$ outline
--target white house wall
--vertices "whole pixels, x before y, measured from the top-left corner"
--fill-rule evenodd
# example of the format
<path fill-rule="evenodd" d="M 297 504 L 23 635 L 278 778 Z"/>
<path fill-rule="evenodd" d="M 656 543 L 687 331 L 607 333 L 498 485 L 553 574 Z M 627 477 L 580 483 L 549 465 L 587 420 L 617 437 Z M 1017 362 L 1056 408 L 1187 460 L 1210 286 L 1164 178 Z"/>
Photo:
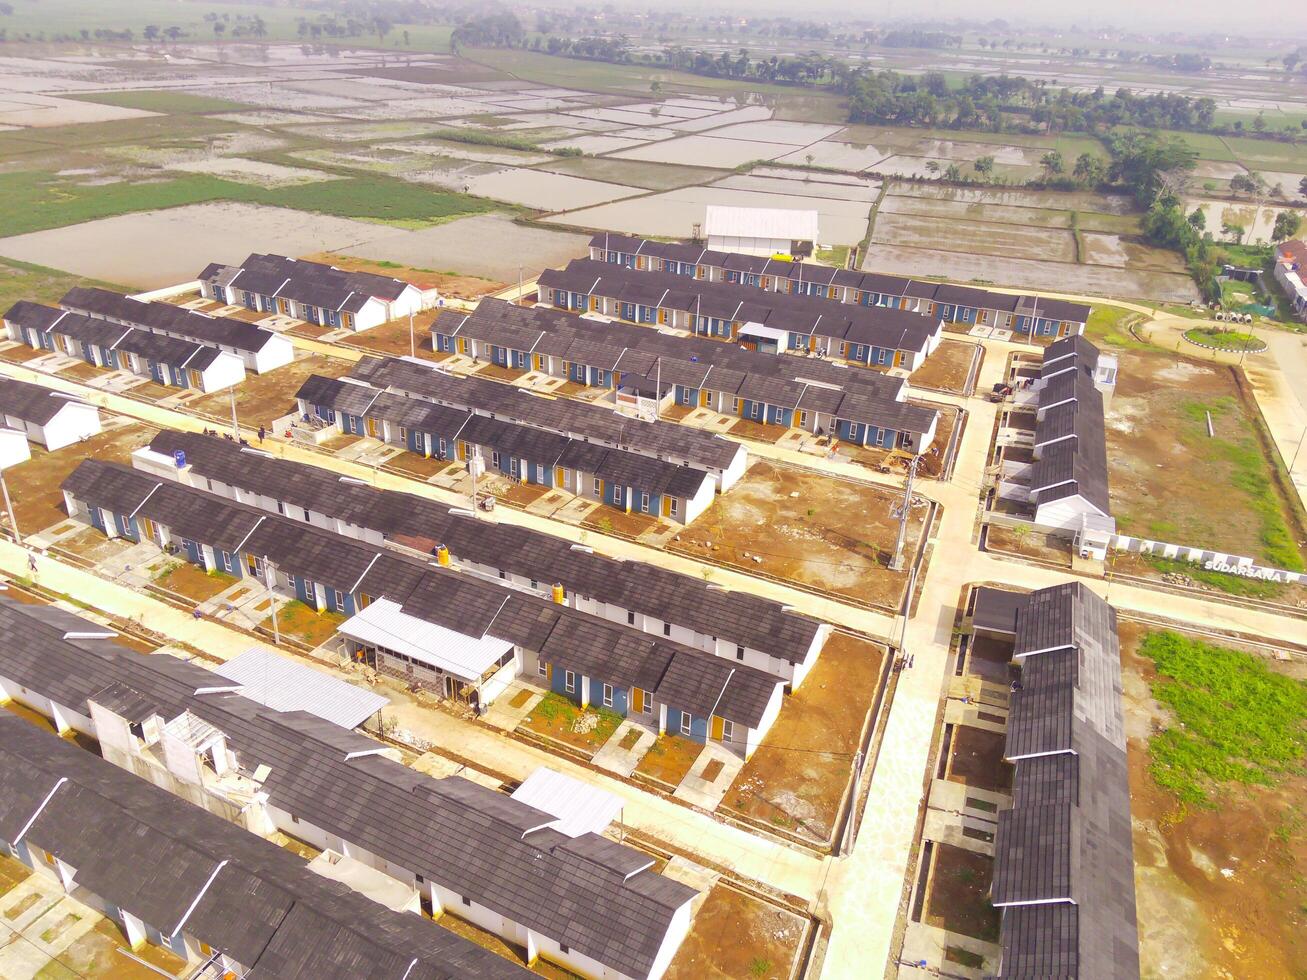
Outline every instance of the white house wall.
<path fill-rule="evenodd" d="M 222 390 L 241 383 L 245 377 L 245 368 L 243 358 L 223 350 L 201 374 L 201 387 L 206 392 Z"/>

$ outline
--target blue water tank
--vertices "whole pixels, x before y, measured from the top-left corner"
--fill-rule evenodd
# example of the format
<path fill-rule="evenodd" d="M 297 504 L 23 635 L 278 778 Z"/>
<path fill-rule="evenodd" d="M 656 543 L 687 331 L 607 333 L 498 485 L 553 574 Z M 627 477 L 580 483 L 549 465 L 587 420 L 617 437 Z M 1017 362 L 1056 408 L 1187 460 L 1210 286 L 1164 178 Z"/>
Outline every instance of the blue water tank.
<path fill-rule="evenodd" d="M 172 454 L 177 468 L 184 468 L 186 465 L 186 456 L 184 450 L 177 450 Z"/>

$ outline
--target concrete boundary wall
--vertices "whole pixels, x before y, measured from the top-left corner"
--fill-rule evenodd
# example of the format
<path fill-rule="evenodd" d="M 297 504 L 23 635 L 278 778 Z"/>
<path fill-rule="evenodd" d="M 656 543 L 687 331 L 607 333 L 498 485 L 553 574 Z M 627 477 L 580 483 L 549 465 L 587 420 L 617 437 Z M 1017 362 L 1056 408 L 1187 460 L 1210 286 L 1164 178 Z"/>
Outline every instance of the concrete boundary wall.
<path fill-rule="evenodd" d="M 1110 539 L 1109 546 L 1118 551 L 1143 555 L 1150 555 L 1193 563 L 1207 570 L 1274 582 L 1307 584 L 1307 574 L 1258 565 L 1252 558 L 1233 555 L 1211 550 L 1148 540 L 1122 535 L 1115 535 Z"/>

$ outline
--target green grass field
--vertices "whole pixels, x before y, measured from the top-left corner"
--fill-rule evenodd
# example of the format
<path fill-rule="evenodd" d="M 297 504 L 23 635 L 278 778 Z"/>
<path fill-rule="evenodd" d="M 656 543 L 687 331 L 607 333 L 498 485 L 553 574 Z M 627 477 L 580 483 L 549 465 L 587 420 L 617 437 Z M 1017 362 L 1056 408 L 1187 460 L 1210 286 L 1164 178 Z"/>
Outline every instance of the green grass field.
<path fill-rule="evenodd" d="M 0 261 L 0 313 L 6 311 L 16 302 L 23 299 L 41 303 L 54 304 L 70 289 L 76 286 L 97 286 L 118 291 L 127 291 L 117 284 L 98 282 L 64 272 L 3 257 Z"/>
<path fill-rule="evenodd" d="M 1213 645 L 1171 632 L 1155 632 L 1144 637 L 1139 654 L 1154 663 L 1159 678 L 1152 684 L 1152 695 L 1173 713 L 1177 724 L 1154 736 L 1149 743 L 1150 770 L 1157 783 L 1187 805 L 1209 808 L 1218 806 L 1221 787 L 1231 784 L 1272 785 L 1287 773 L 1300 771 L 1307 746 L 1307 684 L 1270 670 L 1264 661 L 1247 653 Z"/>
<path fill-rule="evenodd" d="M 118 92 L 96 93 L 71 96 L 82 101 L 169 114 L 195 114 L 245 111 L 251 109 L 249 105 L 222 99 L 190 94 L 185 92 L 140 90 Z"/>
<path fill-rule="evenodd" d="M 434 192 L 426 188 L 381 176 L 367 175 L 279 188 L 262 188 L 195 173 L 147 181 L 89 185 L 33 170 L 0 174 L 0 230 L 6 236 L 72 225 L 117 215 L 220 200 L 254 203 L 385 223 L 403 227 L 423 227 L 452 217 L 496 209 L 492 203 L 460 194 Z"/>

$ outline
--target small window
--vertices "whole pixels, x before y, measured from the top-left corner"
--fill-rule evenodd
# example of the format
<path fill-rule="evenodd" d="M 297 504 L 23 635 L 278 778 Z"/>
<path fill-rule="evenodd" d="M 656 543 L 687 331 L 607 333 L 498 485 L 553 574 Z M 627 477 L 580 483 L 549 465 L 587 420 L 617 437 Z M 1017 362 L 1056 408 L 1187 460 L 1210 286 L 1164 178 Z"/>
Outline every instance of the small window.
<path fill-rule="evenodd" d="M 461 901 L 464 906 L 471 907 L 472 902 L 469 898 L 465 896 L 461 896 Z"/>
<path fill-rule="evenodd" d="M 745 648 L 741 645 L 737 645 L 736 652 L 736 658 L 741 661 L 744 660 L 745 654 Z"/>
<path fill-rule="evenodd" d="M 345 608 L 345 595 L 339 590 L 335 590 L 334 594 L 335 604 L 337 608 L 337 611 L 343 611 Z"/>
<path fill-rule="evenodd" d="M 499 467 L 501 458 L 499 451 L 492 451 L 492 463 L 495 467 Z"/>
<path fill-rule="evenodd" d="M 613 707 L 613 689 L 612 685 L 605 683 L 602 689 L 602 702 L 605 707 Z"/>
<path fill-rule="evenodd" d="M 672 497 L 670 499 L 669 511 L 670 515 L 675 516 L 678 514 L 679 506 L 678 498 Z"/>
<path fill-rule="evenodd" d="M 687 712 L 681 712 L 680 728 L 681 734 L 688 736 L 692 734 L 692 716 Z"/>
<path fill-rule="evenodd" d="M 310 522 L 310 512 L 308 508 L 303 508 L 303 520 L 306 522 Z"/>
<path fill-rule="evenodd" d="M 570 954 L 570 947 L 565 944 L 559 943 L 560 954 Z"/>
<path fill-rule="evenodd" d="M 498 571 L 498 576 L 501 580 L 506 578 L 506 572 L 502 569 Z"/>
<path fill-rule="evenodd" d="M 595 477 L 593 483 L 593 492 L 597 495 L 602 493 L 602 481 L 600 477 Z"/>
<path fill-rule="evenodd" d="M 538 580 L 534 579 L 530 579 L 530 589 L 534 590 L 538 589 Z"/>
<path fill-rule="evenodd" d="M 627 611 L 627 621 L 628 625 L 635 625 L 635 615 L 634 611 Z"/>
<path fill-rule="evenodd" d="M 576 687 L 576 676 L 574 672 L 568 669 L 565 673 L 565 691 L 568 693 L 575 693 Z"/>
<path fill-rule="evenodd" d="M 642 513 L 649 513 L 649 507 L 650 503 L 649 494 L 646 492 L 642 492 L 640 498 L 640 509 Z"/>
<path fill-rule="evenodd" d="M 539 677 L 548 677 L 548 665 L 543 659 L 539 659 L 537 668 Z"/>
<path fill-rule="evenodd" d="M 723 719 L 722 728 L 722 741 L 733 741 L 733 721 Z"/>
<path fill-rule="evenodd" d="M 671 636 L 671 627 L 670 623 L 665 622 L 663 625 L 663 636 Z"/>

